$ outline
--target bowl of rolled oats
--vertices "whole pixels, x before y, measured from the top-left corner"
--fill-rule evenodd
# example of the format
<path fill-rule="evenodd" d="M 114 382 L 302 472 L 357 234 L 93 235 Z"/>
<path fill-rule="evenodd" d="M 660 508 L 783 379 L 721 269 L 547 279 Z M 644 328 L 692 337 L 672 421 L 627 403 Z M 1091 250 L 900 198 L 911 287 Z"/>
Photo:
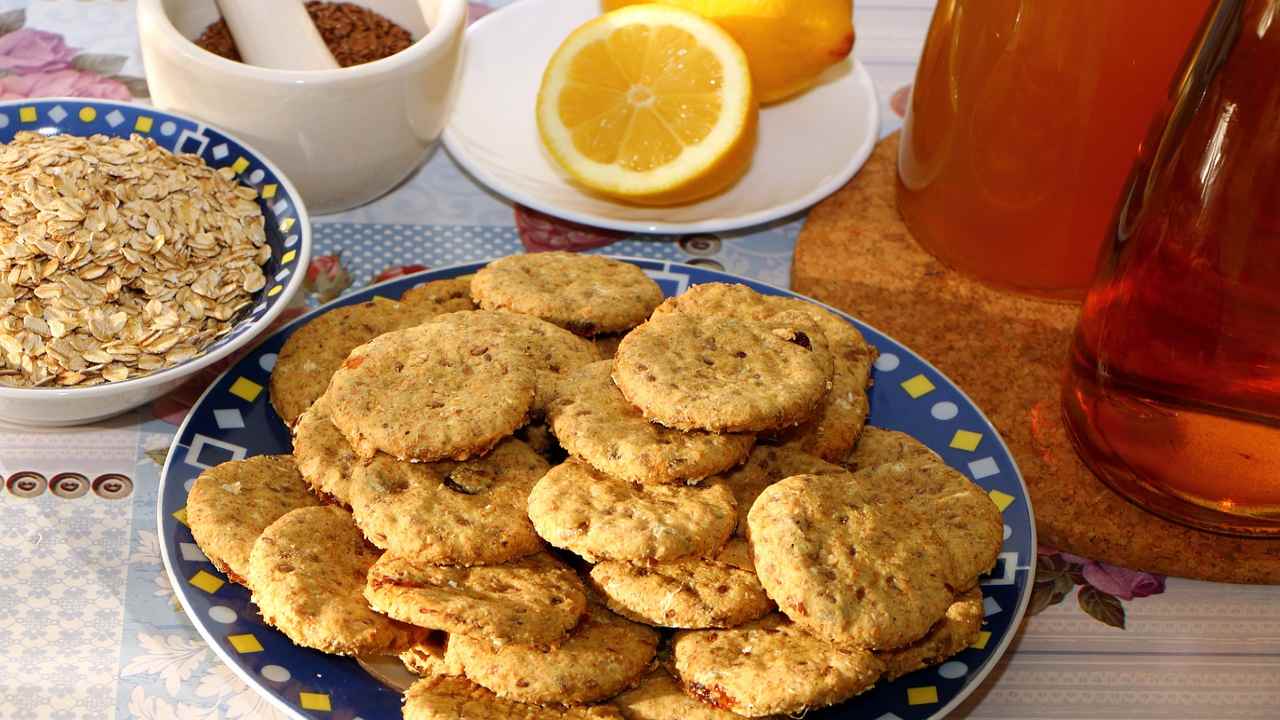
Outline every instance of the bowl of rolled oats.
<path fill-rule="evenodd" d="M 195 373 L 246 346 L 276 319 L 300 288 L 309 257 L 310 227 L 306 211 L 294 187 L 266 158 L 237 139 L 195 120 L 141 106 L 75 98 L 0 103 L 0 421 L 29 425 L 73 425 L 103 419 L 137 407 L 173 389 Z"/>

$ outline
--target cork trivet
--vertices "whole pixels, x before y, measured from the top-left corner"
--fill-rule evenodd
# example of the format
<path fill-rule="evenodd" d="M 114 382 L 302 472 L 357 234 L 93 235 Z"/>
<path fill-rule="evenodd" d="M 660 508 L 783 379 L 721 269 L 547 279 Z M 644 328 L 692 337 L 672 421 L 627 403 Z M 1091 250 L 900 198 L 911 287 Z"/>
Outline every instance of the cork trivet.
<path fill-rule="evenodd" d="M 915 243 L 896 210 L 895 180 L 898 139 L 896 134 L 882 141 L 856 178 L 812 211 L 798 239 L 792 274 L 793 289 L 840 308 L 880 328 L 927 358 L 969 394 L 1003 435 L 1019 465 L 1031 494 L 1041 543 L 1112 564 L 1171 575 L 1228 582 L 1280 583 L 1280 541 L 1240 539 L 1200 532 L 1162 520 L 1127 502 L 1096 479 L 1075 455 L 1061 418 L 1058 392 L 1078 308 L 1073 306 L 1042 302 L 993 291 L 943 266 Z"/>

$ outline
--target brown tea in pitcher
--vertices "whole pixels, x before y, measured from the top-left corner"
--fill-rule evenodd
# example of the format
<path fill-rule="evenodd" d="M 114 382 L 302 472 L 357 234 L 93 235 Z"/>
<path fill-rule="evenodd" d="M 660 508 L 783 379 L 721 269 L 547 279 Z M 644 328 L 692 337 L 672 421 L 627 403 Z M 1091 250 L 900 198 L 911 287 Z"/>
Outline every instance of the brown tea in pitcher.
<path fill-rule="evenodd" d="M 1136 170 L 1096 282 L 1085 303 L 1075 339 L 1064 397 L 1066 420 L 1084 460 L 1108 484 L 1145 507 L 1174 520 L 1217 531 L 1246 534 L 1280 534 L 1280 73 L 1280 0 L 1222 1 L 1180 86 L 1178 106 Z"/>

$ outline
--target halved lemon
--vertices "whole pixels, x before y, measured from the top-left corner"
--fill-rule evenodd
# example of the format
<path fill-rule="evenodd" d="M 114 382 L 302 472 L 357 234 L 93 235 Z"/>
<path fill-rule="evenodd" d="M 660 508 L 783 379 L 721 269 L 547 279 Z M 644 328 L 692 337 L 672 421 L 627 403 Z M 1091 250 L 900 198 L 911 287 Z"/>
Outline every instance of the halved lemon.
<path fill-rule="evenodd" d="M 553 157 L 576 181 L 595 191 L 634 203 L 664 205 L 695 201 L 726 189 L 747 170 L 754 148 L 757 110 L 747 59 L 732 37 L 712 22 L 685 10 L 655 5 L 636 5 L 609 13 L 580 26 L 562 44 L 546 67 L 537 101 L 537 119 L 542 140 Z"/>

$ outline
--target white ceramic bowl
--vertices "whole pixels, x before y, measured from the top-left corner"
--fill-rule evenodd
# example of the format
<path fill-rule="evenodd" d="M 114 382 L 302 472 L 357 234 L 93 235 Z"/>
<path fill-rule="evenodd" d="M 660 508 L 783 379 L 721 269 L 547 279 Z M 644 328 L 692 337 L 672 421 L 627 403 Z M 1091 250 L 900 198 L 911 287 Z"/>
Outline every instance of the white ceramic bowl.
<path fill-rule="evenodd" d="M 349 68 L 314 71 L 286 71 L 266 69 L 231 61 L 199 48 L 191 40 L 219 17 L 214 0 L 137 0 L 139 39 L 152 99 L 158 107 L 186 113 L 237 133 L 271 157 L 295 182 L 309 207 L 318 214 L 338 212 L 369 202 L 393 188 L 422 163 L 443 129 L 456 74 L 467 15 L 466 0 L 358 0 L 407 29 L 418 39 L 412 46 L 385 59 Z"/>
<path fill-rule="evenodd" d="M 66 426 L 83 424 L 114 416 L 166 394 L 204 369 L 250 344 L 260 333 L 270 327 L 303 285 L 310 256 L 311 230 L 307 210 L 289 179 L 260 153 L 237 138 L 193 119 L 137 105 L 78 98 L 54 98 L 0 103 L 0 142 L 6 142 L 19 130 L 79 135 L 102 134 L 125 136 L 135 132 L 146 135 L 167 149 L 198 154 L 213 167 L 231 166 L 239 183 L 255 187 L 261 196 L 260 203 L 267 221 L 265 229 L 272 253 L 265 267 L 268 283 L 253 297 L 253 305 L 227 335 L 208 348 L 204 354 L 174 367 L 126 381 L 74 388 L 19 388 L 0 385 L 0 422 L 24 426 Z"/>

